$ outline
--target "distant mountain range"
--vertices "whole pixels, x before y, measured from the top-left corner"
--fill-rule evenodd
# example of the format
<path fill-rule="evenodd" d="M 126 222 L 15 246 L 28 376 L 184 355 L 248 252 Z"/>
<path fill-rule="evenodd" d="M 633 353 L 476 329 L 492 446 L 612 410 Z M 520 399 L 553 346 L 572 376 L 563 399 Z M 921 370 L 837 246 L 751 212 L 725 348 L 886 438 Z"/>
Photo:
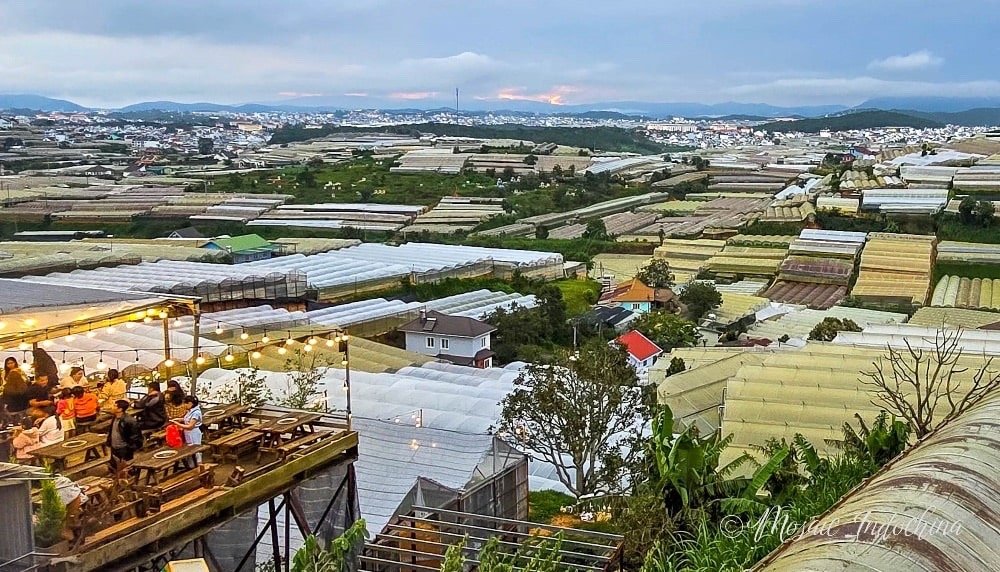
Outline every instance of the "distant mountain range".
<path fill-rule="evenodd" d="M 844 123 L 833 118 L 876 110 L 895 115 L 855 117 L 854 123 L 896 121 L 912 126 L 931 124 L 1000 125 L 1000 97 L 960 98 L 936 97 L 885 97 L 870 99 L 855 107 L 836 105 L 804 106 L 776 106 L 767 104 L 731 102 L 707 104 L 685 102 L 665 103 L 629 101 L 604 102 L 574 105 L 556 105 L 544 102 L 507 100 L 501 101 L 472 100 L 462 103 L 462 112 L 475 115 L 493 113 L 533 115 L 538 114 L 610 119 L 631 117 L 664 118 L 678 117 L 697 118 L 711 117 L 732 120 L 755 120 L 829 118 L 833 124 Z M 450 110 L 442 101 L 432 101 L 422 108 L 414 102 L 408 102 L 408 108 L 399 108 L 399 101 L 382 98 L 346 96 L 337 97 L 311 96 L 272 102 L 256 102 L 234 105 L 207 102 L 183 103 L 168 101 L 141 102 L 110 111 L 127 114 L 157 111 L 176 113 L 207 112 L 341 112 L 356 109 L 380 109 L 389 112 L 414 113 Z M 32 94 L 0 95 L 0 109 L 51 112 L 83 112 L 92 110 L 73 102 Z"/>

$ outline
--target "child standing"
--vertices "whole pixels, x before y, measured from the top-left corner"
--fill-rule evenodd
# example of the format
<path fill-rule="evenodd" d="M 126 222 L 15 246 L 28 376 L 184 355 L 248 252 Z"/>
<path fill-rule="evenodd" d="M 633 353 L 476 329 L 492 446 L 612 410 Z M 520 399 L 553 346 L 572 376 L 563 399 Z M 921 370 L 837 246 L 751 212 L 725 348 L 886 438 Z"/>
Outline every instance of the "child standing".
<path fill-rule="evenodd" d="M 75 421 L 76 417 L 75 408 L 75 401 L 71 389 L 67 388 L 63 388 L 60 392 L 56 405 L 56 412 L 61 422 L 62 428 L 66 437 L 72 437 L 75 432 Z"/>

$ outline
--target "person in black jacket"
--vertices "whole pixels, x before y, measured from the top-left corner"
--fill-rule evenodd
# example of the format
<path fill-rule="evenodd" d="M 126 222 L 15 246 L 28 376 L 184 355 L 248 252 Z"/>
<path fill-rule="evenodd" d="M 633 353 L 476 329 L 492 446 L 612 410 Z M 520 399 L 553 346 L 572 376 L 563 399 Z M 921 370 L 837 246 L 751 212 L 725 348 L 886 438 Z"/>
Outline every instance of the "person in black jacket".
<path fill-rule="evenodd" d="M 147 389 L 147 395 L 133 404 L 133 407 L 139 410 L 137 415 L 141 429 L 146 430 L 157 430 L 163 427 L 167 423 L 166 404 L 163 394 L 161 393 L 159 382 L 149 382 Z"/>
<path fill-rule="evenodd" d="M 130 404 L 125 400 L 117 400 L 113 412 L 114 418 L 110 427 L 106 443 L 112 452 L 112 466 L 116 469 L 120 469 L 133 459 L 134 454 L 143 446 L 143 436 L 138 421 L 132 416 L 127 413 Z"/>

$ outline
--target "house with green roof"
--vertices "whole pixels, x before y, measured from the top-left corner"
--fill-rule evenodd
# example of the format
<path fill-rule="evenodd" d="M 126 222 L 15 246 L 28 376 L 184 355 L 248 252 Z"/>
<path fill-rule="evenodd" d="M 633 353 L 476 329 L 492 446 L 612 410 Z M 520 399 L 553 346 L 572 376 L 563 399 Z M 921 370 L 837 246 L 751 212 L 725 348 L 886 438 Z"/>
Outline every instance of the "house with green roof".
<path fill-rule="evenodd" d="M 280 246 L 273 244 L 257 234 L 248 234 L 239 236 L 214 238 L 205 243 L 202 247 L 211 250 L 220 250 L 230 253 L 234 263 L 243 263 L 272 258 L 273 254 L 279 250 Z"/>

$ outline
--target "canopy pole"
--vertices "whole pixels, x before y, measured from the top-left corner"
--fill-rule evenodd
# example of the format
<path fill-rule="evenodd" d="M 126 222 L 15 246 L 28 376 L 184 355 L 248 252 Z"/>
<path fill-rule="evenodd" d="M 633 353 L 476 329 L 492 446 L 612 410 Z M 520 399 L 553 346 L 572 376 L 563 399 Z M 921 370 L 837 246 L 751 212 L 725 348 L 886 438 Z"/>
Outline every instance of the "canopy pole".
<path fill-rule="evenodd" d="M 162 321 L 163 337 L 164 359 L 170 359 L 171 357 L 170 335 L 169 324 L 169 315 L 161 320 Z"/>
<path fill-rule="evenodd" d="M 200 303 L 196 303 L 193 310 L 193 344 L 192 355 L 190 363 L 190 395 L 196 396 L 198 373 L 199 375 L 197 359 L 200 353 Z"/>

